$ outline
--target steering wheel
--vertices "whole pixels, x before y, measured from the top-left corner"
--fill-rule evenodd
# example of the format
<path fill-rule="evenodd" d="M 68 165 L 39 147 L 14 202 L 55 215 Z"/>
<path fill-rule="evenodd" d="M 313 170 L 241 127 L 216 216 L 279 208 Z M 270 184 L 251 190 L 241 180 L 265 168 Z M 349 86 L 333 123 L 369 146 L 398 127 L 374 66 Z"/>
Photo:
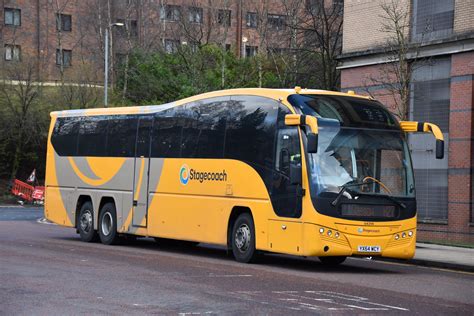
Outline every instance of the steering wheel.
<path fill-rule="evenodd" d="M 372 180 L 372 181 L 377 183 L 378 184 L 389 194 L 391 194 L 391 192 L 386 185 L 381 182 L 381 181 L 376 179 L 376 178 L 368 176 L 366 176 L 363 180 L 362 182 L 366 182 L 368 180 Z"/>

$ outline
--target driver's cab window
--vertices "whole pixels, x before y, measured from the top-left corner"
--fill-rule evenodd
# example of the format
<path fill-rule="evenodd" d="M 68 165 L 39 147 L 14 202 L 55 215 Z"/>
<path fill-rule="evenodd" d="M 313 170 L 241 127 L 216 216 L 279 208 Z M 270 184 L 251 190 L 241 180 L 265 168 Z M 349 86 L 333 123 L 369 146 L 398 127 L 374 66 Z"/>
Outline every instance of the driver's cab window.
<path fill-rule="evenodd" d="M 274 164 L 271 190 L 270 194 L 273 207 L 277 216 L 297 218 L 301 216 L 301 199 L 297 194 L 298 185 L 290 183 L 290 169 L 301 168 L 301 158 L 300 141 L 298 127 L 294 126 L 286 126 L 284 122 L 285 115 L 292 113 L 286 108 L 280 106 L 278 115 L 278 119 L 276 135 Z"/>

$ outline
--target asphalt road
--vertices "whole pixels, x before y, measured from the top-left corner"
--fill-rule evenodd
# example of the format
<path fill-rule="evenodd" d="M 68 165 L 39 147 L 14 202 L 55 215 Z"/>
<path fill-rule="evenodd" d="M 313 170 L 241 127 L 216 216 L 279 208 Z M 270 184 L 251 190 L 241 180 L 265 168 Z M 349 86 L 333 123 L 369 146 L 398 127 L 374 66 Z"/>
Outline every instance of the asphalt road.
<path fill-rule="evenodd" d="M 204 245 L 193 247 L 159 245 L 151 239 L 142 239 L 132 244 L 108 247 L 98 243 L 82 243 L 74 229 L 39 223 L 35 220 L 18 221 L 18 218 L 41 218 L 41 209 L 15 208 L 0 208 L 0 315 L 27 314 L 121 314 L 197 315 L 218 314 L 252 315 L 326 314 L 427 314 L 473 315 L 474 311 L 474 274 L 360 259 L 349 259 L 340 267 L 329 269 L 321 265 L 317 259 L 305 259 L 275 255 L 265 255 L 259 264 L 245 265 L 236 262 L 221 248 Z"/>

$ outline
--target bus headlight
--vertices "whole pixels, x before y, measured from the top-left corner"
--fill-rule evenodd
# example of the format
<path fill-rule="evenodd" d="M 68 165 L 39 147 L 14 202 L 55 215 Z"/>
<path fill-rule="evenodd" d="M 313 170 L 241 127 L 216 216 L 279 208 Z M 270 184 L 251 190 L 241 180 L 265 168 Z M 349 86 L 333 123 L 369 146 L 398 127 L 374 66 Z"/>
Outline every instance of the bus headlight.
<path fill-rule="evenodd" d="M 336 232 L 335 235 L 336 238 L 339 238 L 340 235 L 339 232 Z"/>
<path fill-rule="evenodd" d="M 328 230 L 327 233 L 328 236 L 331 236 L 332 235 L 332 231 L 330 230 Z"/>
<path fill-rule="evenodd" d="M 413 236 L 413 232 L 411 231 L 409 231 L 408 234 L 409 237 L 412 237 Z"/>
<path fill-rule="evenodd" d="M 400 237 L 397 233 L 395 236 L 395 240 L 398 240 Z"/>
<path fill-rule="evenodd" d="M 402 234 L 402 238 L 405 238 L 406 237 L 406 233 L 404 231 Z"/>
<path fill-rule="evenodd" d="M 324 232 L 324 228 L 320 228 L 319 230 L 320 234 L 323 234 Z"/>

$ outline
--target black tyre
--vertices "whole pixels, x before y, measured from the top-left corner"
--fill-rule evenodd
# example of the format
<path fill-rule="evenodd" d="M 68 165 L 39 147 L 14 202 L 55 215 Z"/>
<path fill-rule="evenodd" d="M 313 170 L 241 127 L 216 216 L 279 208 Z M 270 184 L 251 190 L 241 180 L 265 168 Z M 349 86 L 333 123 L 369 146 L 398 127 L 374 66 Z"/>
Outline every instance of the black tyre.
<path fill-rule="evenodd" d="M 93 207 L 91 202 L 85 202 L 80 209 L 78 218 L 77 229 L 80 235 L 82 241 L 87 242 L 91 242 L 97 240 L 97 233 L 94 229 L 94 216 Z"/>
<path fill-rule="evenodd" d="M 251 215 L 247 213 L 239 215 L 233 226 L 231 238 L 232 250 L 234 257 L 238 262 L 247 263 L 255 261 L 256 257 L 255 235 L 255 231 L 253 219 Z"/>
<path fill-rule="evenodd" d="M 117 232 L 117 222 L 116 209 L 114 203 L 106 203 L 100 211 L 98 229 L 101 242 L 106 245 L 111 245 L 119 243 L 119 235 Z"/>
<path fill-rule="evenodd" d="M 327 257 L 319 257 L 319 259 L 323 265 L 330 266 L 336 266 L 343 263 L 345 261 L 347 257 L 343 256 L 331 256 Z"/>

